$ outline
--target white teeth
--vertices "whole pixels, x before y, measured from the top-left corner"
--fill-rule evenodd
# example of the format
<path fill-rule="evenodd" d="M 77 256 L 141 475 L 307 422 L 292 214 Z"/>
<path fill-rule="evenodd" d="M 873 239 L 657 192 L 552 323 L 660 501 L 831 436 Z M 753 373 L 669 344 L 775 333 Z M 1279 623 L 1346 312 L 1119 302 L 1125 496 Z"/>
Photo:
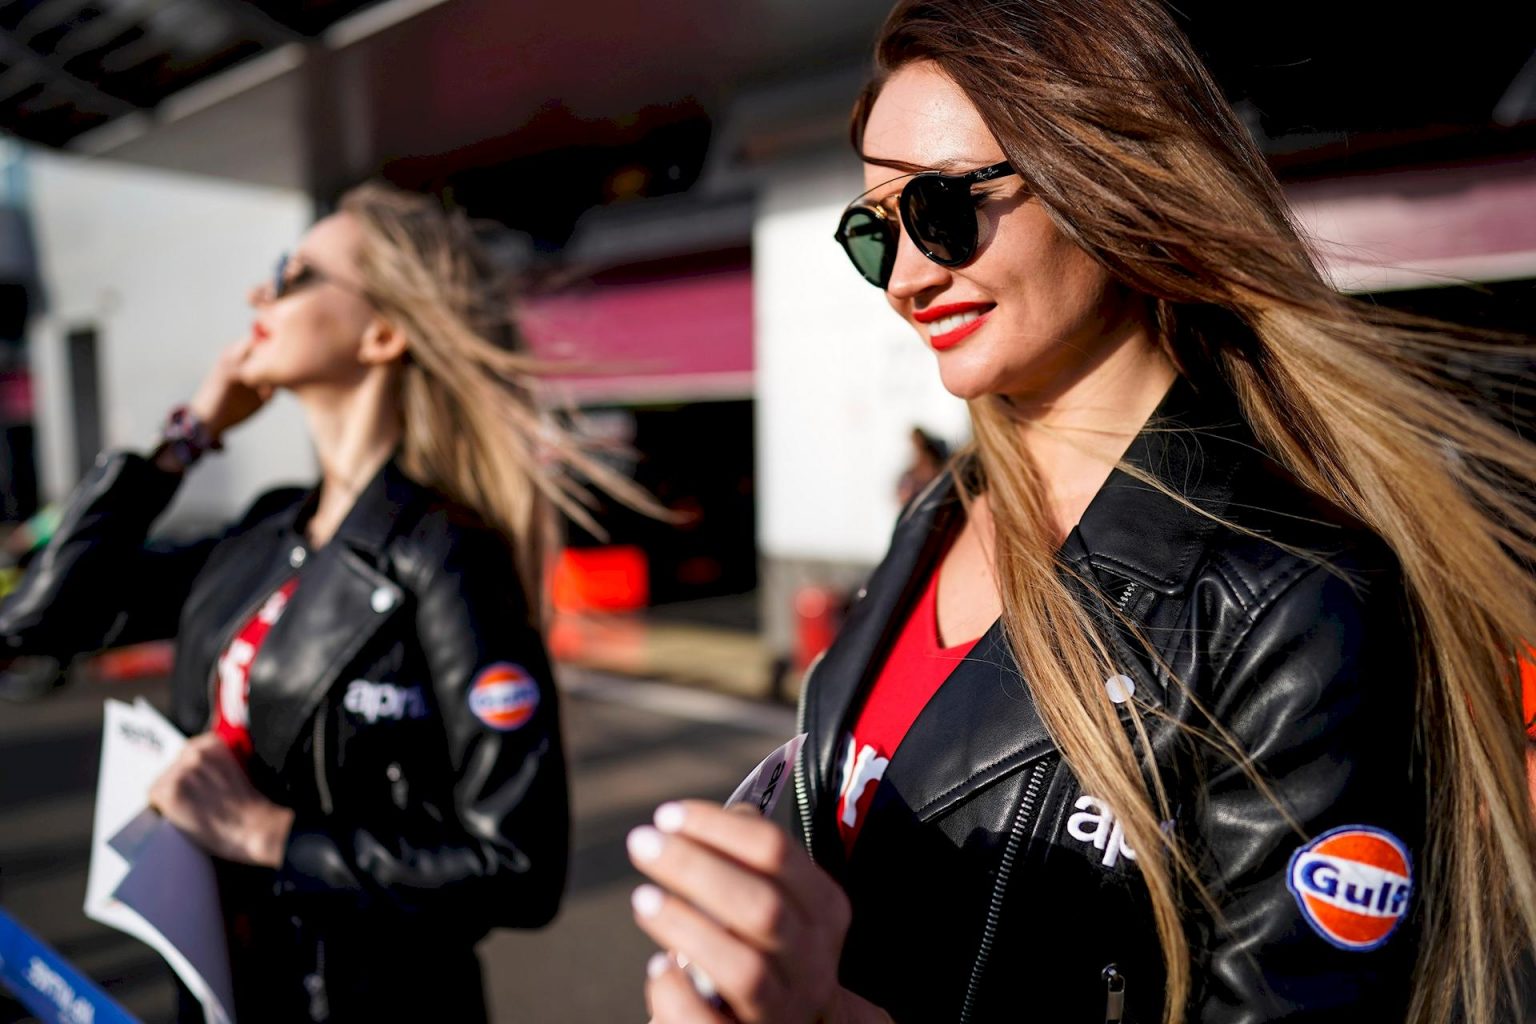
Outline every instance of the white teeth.
<path fill-rule="evenodd" d="M 933 337 L 945 335 L 968 323 L 972 322 L 980 318 L 982 312 L 973 310 L 942 318 L 929 324 L 929 336 Z"/>

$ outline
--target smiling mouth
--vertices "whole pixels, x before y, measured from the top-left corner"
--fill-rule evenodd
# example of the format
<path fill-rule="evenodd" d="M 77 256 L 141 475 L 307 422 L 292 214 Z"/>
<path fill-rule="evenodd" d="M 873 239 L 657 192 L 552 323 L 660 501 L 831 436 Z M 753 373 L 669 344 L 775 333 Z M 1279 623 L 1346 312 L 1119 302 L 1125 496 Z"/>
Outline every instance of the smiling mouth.
<path fill-rule="evenodd" d="M 252 324 L 252 337 L 257 342 L 261 342 L 268 339 L 270 335 L 269 331 L 265 327 L 259 323 Z"/>
<path fill-rule="evenodd" d="M 914 318 L 926 327 L 930 345 L 937 351 L 942 351 L 953 347 L 980 328 L 995 308 L 995 304 L 982 304 L 978 303 L 935 308 L 915 314 Z"/>

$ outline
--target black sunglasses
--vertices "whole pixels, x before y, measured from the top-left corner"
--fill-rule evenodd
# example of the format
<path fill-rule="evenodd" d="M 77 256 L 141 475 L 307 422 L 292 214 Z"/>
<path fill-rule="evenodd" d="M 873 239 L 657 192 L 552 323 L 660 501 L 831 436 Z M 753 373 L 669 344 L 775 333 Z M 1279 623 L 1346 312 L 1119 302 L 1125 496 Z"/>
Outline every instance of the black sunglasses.
<path fill-rule="evenodd" d="M 366 291 L 359 286 L 337 278 L 307 263 L 299 264 L 290 274 L 290 268 L 295 265 L 290 253 L 285 252 L 278 259 L 270 285 L 272 302 L 316 283 L 324 282 L 354 293 L 372 301 Z"/>
<path fill-rule="evenodd" d="M 276 301 L 313 283 L 328 279 L 324 274 L 308 264 L 300 264 L 291 274 L 289 269 L 293 264 L 290 253 L 284 252 L 280 256 L 275 266 L 271 283 L 271 300 Z"/>
<path fill-rule="evenodd" d="M 918 173 L 905 185 L 898 196 L 899 225 L 881 205 L 863 202 L 861 196 L 843 212 L 835 237 L 861 275 L 870 283 L 883 289 L 888 285 L 902 226 L 925 257 L 944 267 L 962 266 L 974 257 L 979 242 L 978 201 L 971 191 L 973 186 L 1016 172 L 1010 162 L 1005 161 L 962 174 Z"/>

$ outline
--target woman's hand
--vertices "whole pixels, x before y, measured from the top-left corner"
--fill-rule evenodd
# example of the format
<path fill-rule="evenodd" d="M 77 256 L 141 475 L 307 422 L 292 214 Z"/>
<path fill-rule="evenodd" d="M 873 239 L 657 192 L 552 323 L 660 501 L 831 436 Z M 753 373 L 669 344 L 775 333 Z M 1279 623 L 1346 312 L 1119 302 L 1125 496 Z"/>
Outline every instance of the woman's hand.
<path fill-rule="evenodd" d="M 150 802 L 164 817 L 210 853 L 226 860 L 275 868 L 281 864 L 294 812 L 270 802 L 254 788 L 240 763 L 216 734 L 206 733 L 190 739 L 173 764 L 156 780 L 150 791 Z"/>
<path fill-rule="evenodd" d="M 242 382 L 238 372 L 254 341 L 247 338 L 225 347 L 206 375 L 188 406 L 190 410 L 207 428 L 215 439 L 259 410 L 272 395 L 271 388 L 254 388 Z"/>
<path fill-rule="evenodd" d="M 664 948 L 685 959 L 711 980 L 730 1013 L 719 1011 L 702 999 L 674 958 L 659 953 L 648 966 L 647 1001 L 655 1022 L 675 1022 L 809 1024 L 814 1021 L 859 1024 L 890 1021 L 886 1014 L 838 986 L 837 969 L 851 913 L 844 893 L 780 828 L 753 813 L 728 810 L 702 801 L 665 804 L 656 811 L 655 826 L 638 828 L 629 835 L 628 848 L 634 865 L 658 884 L 637 887 L 632 900 L 638 925 Z"/>

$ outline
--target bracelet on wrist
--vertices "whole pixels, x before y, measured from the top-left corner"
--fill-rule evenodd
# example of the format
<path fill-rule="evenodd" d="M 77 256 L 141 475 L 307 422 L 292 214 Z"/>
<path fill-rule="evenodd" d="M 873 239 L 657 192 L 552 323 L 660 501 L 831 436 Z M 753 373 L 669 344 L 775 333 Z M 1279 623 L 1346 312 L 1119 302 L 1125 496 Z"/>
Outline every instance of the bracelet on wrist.
<path fill-rule="evenodd" d="M 161 439 L 150 458 L 155 461 L 161 461 L 161 456 L 168 456 L 183 472 L 197 462 L 206 452 L 221 450 L 223 445 L 212 434 L 204 422 L 185 406 L 178 406 L 171 411 L 163 428 Z"/>

